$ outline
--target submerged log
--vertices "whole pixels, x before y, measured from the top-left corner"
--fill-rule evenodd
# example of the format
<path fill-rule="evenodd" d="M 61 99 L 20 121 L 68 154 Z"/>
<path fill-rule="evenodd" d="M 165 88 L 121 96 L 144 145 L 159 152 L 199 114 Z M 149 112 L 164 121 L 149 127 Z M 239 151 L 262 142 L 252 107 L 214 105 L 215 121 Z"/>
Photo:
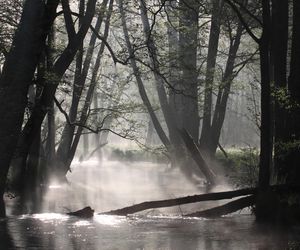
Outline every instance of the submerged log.
<path fill-rule="evenodd" d="M 87 207 L 86 207 L 82 209 L 78 210 L 74 212 L 70 212 L 66 214 L 68 215 L 77 216 L 77 217 L 86 218 L 92 218 L 94 214 L 94 210 L 89 206 Z"/>
<path fill-rule="evenodd" d="M 158 208 L 168 207 L 186 204 L 194 203 L 204 201 L 220 200 L 225 199 L 230 199 L 235 198 L 240 196 L 253 195 L 257 193 L 257 188 L 245 188 L 247 189 L 236 190 L 234 191 L 220 192 L 203 194 L 183 197 L 179 198 L 163 200 L 153 201 L 149 201 L 130 206 L 124 208 L 102 213 L 100 214 L 121 215 L 126 215 L 131 214 L 149 209 Z"/>
<path fill-rule="evenodd" d="M 254 195 L 250 195 L 252 196 L 247 196 L 233 201 L 220 206 L 219 206 L 201 211 L 196 212 L 184 215 L 184 216 L 191 217 L 217 217 L 228 214 L 238 211 L 247 207 L 253 206 L 255 203 L 256 196 Z"/>

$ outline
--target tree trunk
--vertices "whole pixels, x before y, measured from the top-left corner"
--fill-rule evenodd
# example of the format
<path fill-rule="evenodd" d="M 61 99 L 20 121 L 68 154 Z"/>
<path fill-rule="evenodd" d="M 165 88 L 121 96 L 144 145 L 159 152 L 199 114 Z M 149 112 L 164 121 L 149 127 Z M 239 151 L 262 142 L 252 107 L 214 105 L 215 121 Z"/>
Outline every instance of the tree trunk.
<path fill-rule="evenodd" d="M 89 113 L 90 106 L 91 106 L 94 94 L 97 84 L 97 78 L 99 70 L 101 63 L 101 59 L 106 45 L 102 42 L 99 50 L 97 56 L 94 68 L 93 69 L 91 81 L 86 95 L 85 100 L 79 121 L 79 124 L 86 125 Z M 68 152 L 67 160 L 63 165 L 60 171 L 64 177 L 70 169 L 70 166 L 75 155 L 80 138 L 84 130 L 83 126 L 79 126 L 74 137 L 72 144 Z M 108 36 L 110 24 L 110 20 L 113 6 L 113 0 L 110 1 L 109 10 L 105 24 L 104 39 L 106 40 Z M 88 154 L 89 142 L 88 134 L 84 134 L 83 136 L 84 150 L 83 154 L 86 156 Z"/>
<path fill-rule="evenodd" d="M 137 65 L 136 61 L 134 58 L 134 51 L 131 44 L 127 27 L 125 14 L 124 11 L 123 0 L 119 0 L 119 8 L 121 15 L 123 30 L 126 44 L 129 54 L 132 58 L 130 59 L 130 63 L 134 73 L 137 83 L 140 95 L 143 102 L 148 111 L 151 118 L 154 126 L 159 137 L 161 141 L 167 149 L 171 150 L 171 145 L 169 140 L 164 131 L 154 111 L 147 94 L 144 86 L 143 83 L 140 72 Z"/>
<path fill-rule="evenodd" d="M 199 9 L 200 5 L 197 1 L 191 0 L 179 1 L 179 63 L 181 75 L 180 78 L 180 83 L 182 86 L 183 92 L 181 95 L 181 108 L 182 110 L 180 119 L 182 119 L 183 126 L 192 137 L 195 142 L 198 142 L 199 138 L 199 125 L 198 96 L 198 83 L 197 58 L 198 36 L 198 27 Z"/>
<path fill-rule="evenodd" d="M 81 47 L 78 52 L 76 62 L 76 68 L 73 87 L 72 103 L 70 108 L 69 117 L 71 123 L 75 122 L 77 117 L 79 103 L 86 81 L 87 77 L 91 64 L 92 58 L 94 51 L 97 37 L 95 33 L 93 33 L 90 40 L 88 48 L 86 54 L 84 62 L 83 61 L 83 44 L 82 42 Z M 61 161 L 65 163 L 68 161 L 68 151 L 70 150 L 74 136 L 75 126 L 68 123 L 66 123 L 62 135 L 61 142 L 59 145 L 57 152 L 57 158 Z M 95 27 L 95 32 L 99 33 L 102 23 L 104 14 L 103 11 L 99 13 Z M 106 9 L 106 7 L 108 0 L 102 2 L 102 6 Z M 111 1 L 111 6 L 113 1 Z"/>
<path fill-rule="evenodd" d="M 24 5 L 21 20 L 17 31 L 15 35 L 11 49 L 4 64 L 0 80 L 0 114 L 2 122 L 0 124 L 0 196 L 4 195 L 7 174 L 12 157 L 16 147 L 23 120 L 24 112 L 27 102 L 27 89 L 32 80 L 41 53 L 44 46 L 47 35 L 53 22 L 58 1 L 48 1 L 46 6 L 43 1 L 31 0 L 27 0 Z M 0 198 L 0 217 L 5 216 L 5 211 L 3 199 Z"/>
<path fill-rule="evenodd" d="M 208 47 L 207 62 L 205 80 L 205 86 L 203 118 L 201 134 L 200 142 L 200 146 L 205 150 L 206 146 L 209 150 L 210 147 L 211 135 L 211 121 L 212 117 L 211 113 L 212 107 L 212 97 L 214 78 L 216 62 L 219 40 L 221 20 L 221 16 L 223 8 L 224 0 L 213 0 L 213 6 L 211 20 L 211 24 L 209 40 Z"/>
<path fill-rule="evenodd" d="M 155 79 L 156 89 L 158 94 L 159 100 L 160 105 L 167 125 L 169 134 L 169 138 L 173 148 L 180 148 L 180 138 L 177 132 L 177 120 L 175 117 L 175 112 L 169 104 L 164 84 L 164 80 L 161 75 L 159 61 L 157 53 L 157 48 L 151 33 L 151 29 L 147 12 L 146 4 L 144 0 L 140 0 L 141 16 L 142 21 L 146 40 L 146 44 L 148 49 L 148 55 L 149 53 L 151 67 L 153 68 L 153 74 Z M 171 154 L 174 154 L 174 151 L 170 151 Z"/>
<path fill-rule="evenodd" d="M 290 95 L 291 108 L 288 115 L 288 129 L 289 141 L 287 145 L 285 145 L 285 165 L 286 181 L 288 184 L 292 184 L 299 185 L 300 170 L 299 165 L 300 143 L 300 77 L 300 28 L 299 24 L 300 18 L 300 2 L 295 0 L 293 2 L 293 20 L 292 43 L 291 56 L 290 69 L 290 73 L 288 83 L 288 88 Z"/>
<path fill-rule="evenodd" d="M 185 129 L 181 130 L 180 129 L 180 133 L 182 138 L 185 143 L 186 146 L 191 154 L 192 159 L 196 162 L 197 166 L 199 167 L 201 171 L 204 175 L 207 181 L 208 187 L 212 187 L 212 186 L 216 185 L 217 181 L 217 177 L 209 167 L 203 157 L 198 147 L 195 143 L 192 138 Z"/>
<path fill-rule="evenodd" d="M 48 131 L 46 145 L 46 154 L 45 152 L 46 158 L 46 163 L 45 165 L 47 169 L 44 169 L 44 175 L 46 179 L 52 166 L 53 162 L 55 159 L 55 145 L 56 133 L 55 118 L 55 114 L 54 101 L 52 101 L 51 105 L 50 103 L 50 108 L 47 114 L 47 129 Z M 52 68 L 54 63 L 55 57 L 54 53 L 55 47 L 55 30 L 53 27 L 50 33 L 48 40 L 48 44 L 46 53 L 47 61 L 47 73 L 51 67 Z"/>
<path fill-rule="evenodd" d="M 242 34 L 243 30 L 244 30 L 242 25 L 239 21 L 236 33 L 236 35 L 230 47 L 228 57 L 224 74 L 219 91 L 214 113 L 211 127 L 210 132 L 210 141 L 207 148 L 208 152 L 210 156 L 214 156 L 219 143 L 220 136 L 224 121 L 226 112 L 228 98 L 230 93 L 231 86 L 233 79 L 233 73 L 235 61 L 239 47 Z M 203 145 L 199 145 L 203 147 Z"/>
<path fill-rule="evenodd" d="M 263 31 L 262 36 L 259 43 L 260 55 L 261 86 L 261 132 L 260 155 L 259 182 L 259 187 L 263 190 L 268 188 L 270 183 L 270 171 L 272 155 L 272 137 L 271 104 L 271 98 L 270 75 L 270 5 L 269 0 L 263 0 Z"/>
<path fill-rule="evenodd" d="M 67 46 L 61 55 L 57 60 L 52 68 L 49 73 L 52 77 L 48 79 L 45 79 L 45 85 L 41 99 L 41 105 L 36 105 L 30 118 L 23 129 L 22 134 L 22 141 L 21 146 L 24 151 L 31 146 L 33 138 L 38 131 L 51 105 L 58 85 L 65 72 L 73 60 L 81 43 L 85 36 L 91 24 L 94 15 L 96 2 L 98 0 L 89 0 L 87 4 L 86 13 L 83 19 L 82 24 L 79 30 L 73 37 L 69 42 Z"/>
<path fill-rule="evenodd" d="M 288 138 L 287 133 L 288 129 L 287 124 L 287 115 L 286 108 L 280 100 L 282 94 L 287 96 L 287 59 L 288 39 L 289 5 L 288 1 L 276 0 L 272 0 L 272 19 L 273 23 L 272 25 L 273 29 L 271 49 L 274 64 L 273 67 L 274 76 L 275 96 L 275 111 L 274 117 L 275 121 L 274 128 L 274 171 L 273 176 L 279 183 L 284 181 L 280 173 L 284 172 L 285 164 L 283 160 L 282 154 L 284 153 L 281 149 L 282 144 L 287 142 Z"/>

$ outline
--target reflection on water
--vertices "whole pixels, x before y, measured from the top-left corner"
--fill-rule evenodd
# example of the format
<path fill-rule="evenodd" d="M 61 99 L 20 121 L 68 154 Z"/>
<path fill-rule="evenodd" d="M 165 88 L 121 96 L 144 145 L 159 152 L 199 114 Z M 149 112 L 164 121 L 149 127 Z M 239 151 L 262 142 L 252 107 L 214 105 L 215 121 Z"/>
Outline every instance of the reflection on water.
<path fill-rule="evenodd" d="M 82 220 L 74 217 L 61 215 L 58 214 L 49 216 L 49 215 L 37 215 L 17 217 L 10 217 L 6 220 L 0 221 L 1 244 L 5 241 L 5 249 L 123 249 L 149 249 L 153 250 L 160 249 L 182 250 L 203 249 L 211 250 L 216 249 L 244 250 L 251 249 L 299 249 L 300 245 L 299 230 L 289 231 L 259 226 L 254 223 L 252 216 L 246 215 L 239 215 L 232 217 L 210 220 L 177 217 L 149 216 L 132 216 L 126 217 L 97 215 L 91 220 Z"/>
<path fill-rule="evenodd" d="M 205 249 L 209 250 L 220 249 L 240 250 L 253 249 L 300 249 L 300 228 L 291 230 L 271 228 L 257 225 L 252 215 L 239 214 L 229 217 L 217 219 L 210 219 L 182 218 L 182 214 L 209 206 L 212 204 L 204 203 L 165 209 L 147 211 L 141 214 L 127 217 L 102 215 L 95 215 L 93 219 L 85 220 L 65 215 L 70 210 L 76 210 L 88 205 L 94 208 L 97 213 L 137 203 L 146 200 L 172 198 L 201 192 L 200 188 L 194 186 L 177 171 L 170 171 L 166 166 L 148 163 L 144 164 L 140 163 L 124 165 L 118 162 L 107 162 L 101 166 L 96 162 L 89 162 L 82 165 L 74 165 L 72 173 L 68 177 L 71 184 L 61 186 L 54 182 L 43 200 L 41 213 L 30 215 L 11 215 L 6 219 L 0 221 L 0 249 L 109 249 L 131 249 L 147 249 L 152 250 L 161 249 L 180 250 Z"/>

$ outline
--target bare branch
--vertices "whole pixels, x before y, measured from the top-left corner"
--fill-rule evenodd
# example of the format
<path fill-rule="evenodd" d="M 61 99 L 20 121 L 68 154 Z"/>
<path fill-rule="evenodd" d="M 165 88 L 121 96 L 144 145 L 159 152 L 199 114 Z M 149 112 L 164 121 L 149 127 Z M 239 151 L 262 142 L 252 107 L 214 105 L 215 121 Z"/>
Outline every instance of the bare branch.
<path fill-rule="evenodd" d="M 235 4 L 230 1 L 232 0 L 225 0 L 231 7 L 234 11 L 240 20 L 244 27 L 247 32 L 250 36 L 256 43 L 260 44 L 260 38 L 259 38 L 254 34 L 249 26 L 243 17 L 241 13 Z"/>

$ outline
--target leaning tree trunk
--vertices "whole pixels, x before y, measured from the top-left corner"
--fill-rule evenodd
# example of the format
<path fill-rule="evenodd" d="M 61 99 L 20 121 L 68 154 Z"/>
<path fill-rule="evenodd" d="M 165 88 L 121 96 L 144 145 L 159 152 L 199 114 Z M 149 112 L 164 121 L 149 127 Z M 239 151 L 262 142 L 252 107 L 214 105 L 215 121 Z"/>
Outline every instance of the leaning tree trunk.
<path fill-rule="evenodd" d="M 167 95 L 164 84 L 164 80 L 161 74 L 158 55 L 158 51 L 155 42 L 151 33 L 151 29 L 149 19 L 147 13 L 147 8 L 145 0 L 140 0 L 141 18 L 143 25 L 144 32 L 150 60 L 150 64 L 153 69 L 153 73 L 155 81 L 155 84 L 158 95 L 159 101 L 161 108 L 168 130 L 169 134 L 169 138 L 172 145 L 172 147 L 175 152 L 170 152 L 172 155 L 176 154 L 176 150 L 180 149 L 180 138 L 177 132 L 177 121 L 175 117 L 175 112 L 169 104 Z"/>
<path fill-rule="evenodd" d="M 154 126 L 159 137 L 161 141 L 167 149 L 171 150 L 171 145 L 169 139 L 166 134 L 161 125 L 156 115 L 149 99 L 144 86 L 143 81 L 141 77 L 140 71 L 137 65 L 137 63 L 134 57 L 134 52 L 130 39 L 126 21 L 125 13 L 124 9 L 123 0 L 119 0 L 119 8 L 121 15 L 122 26 L 126 44 L 130 57 L 131 57 L 130 62 L 132 68 L 135 76 L 139 92 L 142 100 L 152 120 Z"/>

